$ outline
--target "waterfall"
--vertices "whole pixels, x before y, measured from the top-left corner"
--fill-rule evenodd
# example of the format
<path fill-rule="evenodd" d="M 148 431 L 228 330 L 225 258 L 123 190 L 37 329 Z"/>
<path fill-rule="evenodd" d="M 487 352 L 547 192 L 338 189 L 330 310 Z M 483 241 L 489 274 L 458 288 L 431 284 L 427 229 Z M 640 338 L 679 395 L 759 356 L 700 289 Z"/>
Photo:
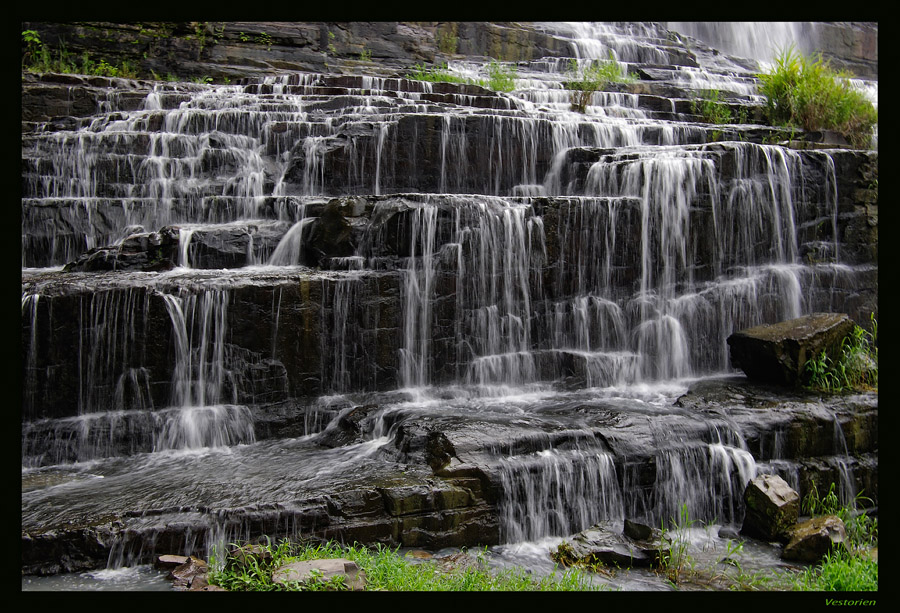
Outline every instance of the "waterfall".
<path fill-rule="evenodd" d="M 745 408 L 742 395 L 690 410 L 688 389 L 735 376 L 726 339 L 736 330 L 820 311 L 851 311 L 854 318 L 877 309 L 877 152 L 787 147 L 777 127 L 756 124 L 762 114 L 755 73 L 774 40 L 812 40 L 815 28 L 796 24 L 717 24 L 548 22 L 526 26 L 557 55 L 502 63 L 518 72 L 510 93 L 474 85 L 335 72 L 250 76 L 233 85 L 134 82 L 128 95 L 100 79 L 90 86 L 99 106 L 82 117 L 22 122 L 22 385 L 23 531 L 71 537 L 69 526 L 101 526 L 110 565 L 136 563 L 162 547 L 196 553 L 233 539 L 354 535 L 375 526 L 377 539 L 417 547 L 566 538 L 600 521 L 632 519 L 657 526 L 687 508 L 690 518 L 737 527 L 743 519 L 742 490 L 759 471 L 779 472 L 799 489 L 812 479 L 835 478 L 844 502 L 875 474 L 868 459 L 853 460 L 838 419 L 802 400 Z M 633 83 L 611 83 L 593 94 L 583 114 L 571 109 L 571 68 L 611 57 L 636 76 Z M 706 124 L 689 103 L 709 88 L 750 112 L 742 123 Z M 797 426 L 834 452 L 825 461 L 802 463 Z M 484 79 L 485 63 L 454 55 L 446 70 L 461 77 Z M 50 76 L 22 79 L 31 94 L 53 87 L 85 88 Z M 687 38 L 732 40 L 715 54 Z"/>
<path fill-rule="evenodd" d="M 780 51 L 793 45 L 805 54 L 815 50 L 817 39 L 816 23 L 806 22 L 773 22 L 667 22 L 666 27 L 703 41 L 710 46 L 737 56 L 770 62 Z"/>
<path fill-rule="evenodd" d="M 501 522 L 501 542 L 509 543 L 533 540 L 547 536 L 565 536 L 606 519 L 621 520 L 623 516 L 623 504 L 612 457 L 604 452 L 572 451 L 563 452 L 555 449 L 548 449 L 529 456 L 517 456 L 502 462 L 500 478 L 503 489 L 503 499 L 500 504 Z"/>
<path fill-rule="evenodd" d="M 178 296 L 167 294 L 162 295 L 174 329 L 175 351 L 175 364 L 172 386 L 171 405 L 177 407 L 202 407 L 219 404 L 224 398 L 224 387 L 229 374 L 225 364 L 225 350 L 226 316 L 228 304 L 228 290 L 207 290 L 200 294 L 189 294 Z M 236 402 L 236 398 L 232 398 L 232 403 Z"/>

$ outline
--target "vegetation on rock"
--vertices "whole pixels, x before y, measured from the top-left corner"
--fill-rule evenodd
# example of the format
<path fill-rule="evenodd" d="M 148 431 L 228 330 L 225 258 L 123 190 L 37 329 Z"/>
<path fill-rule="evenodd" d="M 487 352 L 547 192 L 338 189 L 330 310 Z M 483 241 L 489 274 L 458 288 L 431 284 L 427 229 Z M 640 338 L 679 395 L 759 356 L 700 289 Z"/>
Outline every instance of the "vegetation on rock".
<path fill-rule="evenodd" d="M 803 501 L 803 509 L 811 515 L 836 515 L 844 522 L 851 547 L 847 549 L 840 549 L 826 554 L 820 564 L 809 568 L 794 579 L 794 589 L 805 591 L 874 591 L 878 589 L 878 564 L 877 560 L 878 528 L 877 518 L 870 518 L 865 511 L 859 509 L 857 503 L 866 499 L 859 495 L 849 504 L 842 505 L 835 492 L 835 484 L 832 483 L 827 494 L 820 498 L 814 484 Z"/>
<path fill-rule="evenodd" d="M 563 84 L 566 89 L 571 90 L 571 109 L 584 114 L 594 92 L 603 89 L 608 83 L 631 83 L 637 79 L 629 74 L 623 66 L 613 58 L 611 51 L 608 60 L 595 60 L 580 67 L 577 60 L 572 59 L 567 74 L 567 79 Z"/>
<path fill-rule="evenodd" d="M 838 132 L 855 147 L 864 148 L 870 143 L 877 120 L 877 111 L 864 94 L 849 82 L 852 75 L 842 71 L 834 71 L 821 55 L 806 57 L 790 47 L 777 54 L 771 71 L 757 75 L 760 80 L 759 92 L 767 98 L 767 115 L 774 124 L 801 128 L 808 131 L 831 130 Z"/>
<path fill-rule="evenodd" d="M 878 366 L 877 321 L 871 313 L 871 331 L 855 325 L 851 333 L 842 340 L 840 356 L 834 361 L 824 350 L 806 362 L 805 368 L 806 384 L 808 389 L 833 393 L 873 390 L 878 391 Z"/>

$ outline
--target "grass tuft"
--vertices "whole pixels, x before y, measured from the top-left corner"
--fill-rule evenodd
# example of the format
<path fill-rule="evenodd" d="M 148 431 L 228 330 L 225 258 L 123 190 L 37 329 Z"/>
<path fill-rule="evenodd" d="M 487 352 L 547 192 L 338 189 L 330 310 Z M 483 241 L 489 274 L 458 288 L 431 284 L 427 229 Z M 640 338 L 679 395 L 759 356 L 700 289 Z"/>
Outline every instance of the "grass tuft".
<path fill-rule="evenodd" d="M 271 554 L 271 562 L 261 562 L 262 557 L 243 556 L 240 564 L 232 554 L 227 554 L 221 563 L 212 562 L 209 582 L 231 591 L 309 590 L 340 589 L 336 581 L 309 585 L 290 584 L 284 585 L 275 584 L 271 578 L 272 571 L 285 563 L 314 559 L 343 557 L 355 561 L 366 574 L 366 591 L 577 591 L 606 589 L 592 585 L 589 577 L 575 568 L 543 577 L 534 577 L 524 569 L 490 570 L 482 552 L 475 555 L 464 554 L 454 557 L 455 564 L 447 567 L 435 561 L 409 562 L 393 549 L 379 545 L 369 548 L 360 545 L 342 546 L 334 542 L 316 544 L 294 545 L 285 538 L 275 548 L 271 544 L 258 546 Z"/>
<path fill-rule="evenodd" d="M 863 93 L 851 85 L 848 80 L 852 76 L 845 72 L 833 70 L 821 55 L 808 57 L 796 52 L 792 46 L 781 51 L 775 58 L 773 68 L 767 73 L 758 74 L 761 84 L 759 90 L 767 99 L 767 113 L 771 122 L 777 125 L 792 126 L 810 131 L 831 130 L 838 132 L 854 147 L 861 148 L 869 146 L 878 120 L 877 111 Z"/>

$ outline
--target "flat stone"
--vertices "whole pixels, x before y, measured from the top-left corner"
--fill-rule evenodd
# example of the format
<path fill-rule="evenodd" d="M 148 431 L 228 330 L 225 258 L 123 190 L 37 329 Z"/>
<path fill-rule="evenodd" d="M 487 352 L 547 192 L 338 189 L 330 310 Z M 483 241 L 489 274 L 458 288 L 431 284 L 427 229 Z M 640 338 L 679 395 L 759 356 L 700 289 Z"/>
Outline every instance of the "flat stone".
<path fill-rule="evenodd" d="M 186 563 L 190 559 L 186 556 L 168 554 L 166 555 L 160 555 L 157 559 L 156 564 L 157 568 L 171 570 Z"/>
<path fill-rule="evenodd" d="M 360 570 L 356 562 L 342 558 L 334 558 L 294 562 L 280 567 L 272 573 L 274 583 L 283 584 L 290 582 L 307 583 L 316 576 L 325 582 L 336 576 L 343 576 L 347 587 L 353 591 L 361 591 L 365 589 L 366 577 L 364 571 Z"/>

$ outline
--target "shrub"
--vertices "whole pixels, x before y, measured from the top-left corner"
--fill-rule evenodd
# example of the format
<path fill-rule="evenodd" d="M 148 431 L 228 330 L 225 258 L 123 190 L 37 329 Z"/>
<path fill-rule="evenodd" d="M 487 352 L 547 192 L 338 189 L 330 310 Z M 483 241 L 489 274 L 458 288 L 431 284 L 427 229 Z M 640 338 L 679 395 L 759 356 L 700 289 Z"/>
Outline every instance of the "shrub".
<path fill-rule="evenodd" d="M 612 52 L 610 50 L 609 60 L 595 60 L 580 68 L 577 61 L 572 58 L 567 75 L 567 79 L 563 84 L 565 88 L 571 90 L 571 109 L 579 112 L 584 113 L 594 93 L 604 87 L 609 83 L 629 83 L 635 80 L 634 76 L 629 75 L 623 66 L 613 58 Z"/>
<path fill-rule="evenodd" d="M 877 122 L 877 111 L 864 94 L 848 82 L 850 75 L 842 71 L 835 71 L 820 57 L 806 57 L 789 47 L 779 53 L 770 72 L 757 75 L 761 83 L 759 90 L 767 99 L 767 112 L 770 121 L 776 124 L 796 127 L 811 131 L 827 129 L 836 131 L 846 138 L 854 147 L 866 147 L 871 140 L 873 129 Z"/>
<path fill-rule="evenodd" d="M 489 79 L 487 84 L 489 88 L 495 91 L 507 92 L 512 91 L 515 87 L 517 72 L 515 68 L 507 68 L 495 61 L 491 61 L 488 67 L 488 71 Z"/>

